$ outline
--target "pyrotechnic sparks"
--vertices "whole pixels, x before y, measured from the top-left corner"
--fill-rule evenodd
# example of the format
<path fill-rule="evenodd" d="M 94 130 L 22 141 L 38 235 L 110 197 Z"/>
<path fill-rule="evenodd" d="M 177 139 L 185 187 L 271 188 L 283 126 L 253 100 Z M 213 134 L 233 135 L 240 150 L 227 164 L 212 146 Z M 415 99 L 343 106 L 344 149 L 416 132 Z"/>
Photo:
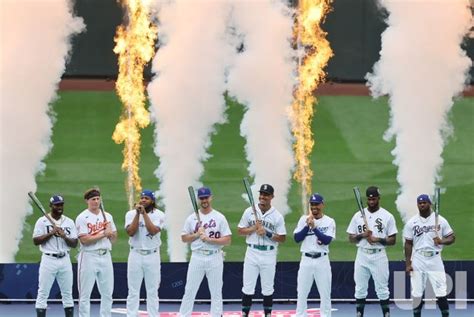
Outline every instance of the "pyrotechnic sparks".
<path fill-rule="evenodd" d="M 299 53 L 298 64 L 298 86 L 294 93 L 294 98 L 291 116 L 293 134 L 295 138 L 294 148 L 296 165 L 294 177 L 301 185 L 302 189 L 302 206 L 307 206 L 307 198 L 311 190 L 311 181 L 313 174 L 311 169 L 309 156 L 312 150 L 314 143 L 311 128 L 311 123 L 314 112 L 313 106 L 317 101 L 313 94 L 314 91 L 325 78 L 325 73 L 324 68 L 333 54 L 328 41 L 325 37 L 327 33 L 322 30 L 320 26 L 326 15 L 330 10 L 330 4 L 333 0 L 300 0 L 294 30 Z"/>
<path fill-rule="evenodd" d="M 122 169 L 128 173 L 126 183 L 129 206 L 133 205 L 135 198 L 135 193 L 141 191 L 141 180 L 139 175 L 140 139 L 140 130 L 149 125 L 150 121 L 149 113 L 145 108 L 145 88 L 143 78 L 143 70 L 145 65 L 155 55 L 154 42 L 157 37 L 157 27 L 151 22 L 149 0 L 122 0 L 122 5 L 126 11 L 128 24 L 119 26 L 116 35 L 114 52 L 119 55 L 119 73 L 116 85 L 117 92 L 124 106 L 123 112 L 112 137 L 117 144 L 125 143 L 123 152 L 124 158 Z"/>

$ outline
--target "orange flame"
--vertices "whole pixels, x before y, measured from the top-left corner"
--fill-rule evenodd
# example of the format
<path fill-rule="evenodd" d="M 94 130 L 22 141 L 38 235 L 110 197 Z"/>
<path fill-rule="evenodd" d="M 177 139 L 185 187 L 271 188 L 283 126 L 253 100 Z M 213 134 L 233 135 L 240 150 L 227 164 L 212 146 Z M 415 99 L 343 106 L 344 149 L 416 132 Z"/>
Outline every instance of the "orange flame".
<path fill-rule="evenodd" d="M 301 185 L 302 189 L 302 206 L 307 206 L 307 199 L 311 191 L 311 182 L 313 174 L 310 164 L 310 160 L 309 156 L 314 145 L 311 127 L 312 118 L 314 114 L 313 110 L 313 106 L 317 101 L 313 94 L 315 90 L 325 79 L 325 72 L 323 69 L 327 64 L 328 60 L 334 55 L 326 38 L 327 33 L 322 30 L 320 26 L 326 15 L 330 10 L 330 4 L 333 0 L 299 0 L 299 4 L 294 31 L 297 43 L 299 56 L 298 75 L 299 84 L 294 93 L 294 98 L 291 115 L 292 129 L 295 140 L 294 147 L 296 166 L 294 177 Z"/>
<path fill-rule="evenodd" d="M 127 172 L 126 188 L 129 206 L 132 207 L 136 198 L 136 193 L 141 192 L 141 180 L 138 173 L 139 169 L 140 146 L 141 140 L 140 130 L 148 126 L 150 122 L 149 112 L 145 108 L 145 86 L 143 78 L 143 71 L 145 66 L 155 54 L 154 43 L 157 37 L 158 28 L 151 22 L 149 0 L 122 0 L 122 4 L 127 13 L 127 25 L 118 26 L 114 40 L 116 44 L 113 51 L 118 55 L 119 73 L 116 85 L 117 92 L 124 106 L 122 114 L 113 134 L 112 138 L 116 144 L 124 143 L 122 170 Z"/>

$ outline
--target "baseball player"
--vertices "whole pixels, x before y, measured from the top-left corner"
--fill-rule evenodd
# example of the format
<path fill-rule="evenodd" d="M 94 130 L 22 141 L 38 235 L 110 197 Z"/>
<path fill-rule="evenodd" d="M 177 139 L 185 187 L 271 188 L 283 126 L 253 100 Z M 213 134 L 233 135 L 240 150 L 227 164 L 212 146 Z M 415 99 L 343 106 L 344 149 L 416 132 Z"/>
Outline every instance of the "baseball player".
<path fill-rule="evenodd" d="M 368 282 L 371 276 L 373 278 L 376 292 L 381 304 L 383 316 L 385 317 L 390 316 L 389 303 L 389 291 L 388 284 L 389 274 L 388 259 L 385 250 L 386 246 L 394 245 L 396 241 L 397 228 L 395 219 L 392 214 L 380 206 L 380 193 L 378 187 L 372 186 L 367 188 L 366 192 L 367 200 L 367 208 L 365 208 L 365 212 L 368 228 L 365 224 L 364 218 L 360 211 L 357 211 L 353 217 L 347 229 L 349 236 L 349 241 L 356 244 L 358 248 L 354 270 L 355 290 L 356 308 L 357 316 L 363 316 L 368 287 Z"/>
<path fill-rule="evenodd" d="M 84 197 L 87 204 L 87 209 L 80 213 L 76 219 L 76 224 L 80 245 L 80 252 L 78 256 L 78 279 L 79 301 L 79 317 L 90 317 L 90 297 L 95 282 L 97 282 L 98 289 L 101 295 L 100 317 L 110 317 L 113 302 L 112 298 L 114 279 L 113 268 L 111 254 L 112 244 L 117 240 L 117 230 L 112 215 L 100 209 L 101 199 L 100 193 L 98 189 L 93 188 L 86 191 Z"/>
<path fill-rule="evenodd" d="M 444 245 L 450 245 L 454 243 L 455 239 L 454 232 L 445 218 L 439 215 L 438 226 L 436 229 L 436 217 L 431 208 L 431 201 L 428 195 L 422 194 L 417 197 L 417 203 L 419 214 L 411 218 L 405 225 L 403 234 L 405 239 L 405 244 L 406 272 L 411 274 L 411 289 L 413 300 L 413 311 L 414 317 L 420 317 L 423 304 L 422 296 L 425 289 L 427 279 L 429 279 L 435 293 L 437 299 L 437 303 L 443 317 L 449 316 L 449 308 L 447 298 L 447 287 L 444 266 L 441 256 L 441 252 Z"/>
<path fill-rule="evenodd" d="M 273 301 L 274 283 L 274 279 L 276 267 L 277 251 L 278 244 L 284 242 L 286 238 L 286 231 L 284 219 L 275 207 L 271 207 L 271 202 L 274 196 L 274 188 L 268 184 L 264 184 L 260 186 L 259 194 L 259 204 L 255 206 L 256 212 L 256 218 L 252 207 L 246 208 L 238 225 L 238 231 L 240 235 L 246 236 L 247 249 L 245 257 L 243 270 L 242 307 L 242 313 L 244 317 L 248 317 L 252 303 L 252 298 L 255 292 L 255 288 L 258 276 L 260 275 L 264 313 L 266 317 L 271 316 Z"/>
<path fill-rule="evenodd" d="M 297 226 L 294 231 L 294 238 L 297 243 L 302 242 L 300 250 L 302 254 L 297 281 L 297 300 L 296 317 L 307 317 L 307 299 L 314 280 L 321 298 L 321 317 L 331 317 L 331 283 L 332 277 L 331 268 L 328 256 L 329 252 L 329 245 L 335 237 L 336 225 L 333 219 L 324 214 L 324 199 L 320 194 L 314 193 L 309 200 L 311 215 L 303 215 L 299 220 Z"/>
<path fill-rule="evenodd" d="M 73 220 L 63 215 L 64 209 L 64 198 L 60 195 L 55 195 L 50 198 L 50 209 L 49 218 L 53 221 L 54 226 L 45 215 L 38 219 L 35 225 L 33 235 L 33 240 L 34 244 L 39 246 L 42 256 L 39 269 L 39 285 L 36 306 L 37 317 L 46 317 L 47 300 L 53 283 L 56 278 L 61 291 L 63 305 L 66 317 L 73 317 L 74 313 L 74 304 L 72 295 L 73 275 L 72 267 L 69 254 L 70 249 L 76 247 L 78 243 L 77 232 Z"/>
<path fill-rule="evenodd" d="M 204 276 L 206 276 L 211 297 L 211 304 L 210 313 L 211 317 L 220 317 L 223 313 L 222 289 L 223 285 L 223 258 L 222 247 L 231 243 L 231 231 L 224 215 L 211 207 L 212 195 L 210 188 L 204 187 L 198 188 L 198 195 L 200 207 L 199 212 L 200 222 L 195 213 L 186 218 L 181 237 L 183 242 L 189 243 L 192 252 L 190 260 L 186 282 L 185 291 L 179 311 L 179 315 L 183 317 L 187 317 L 191 316 L 195 297 Z"/>
<path fill-rule="evenodd" d="M 145 280 L 146 291 L 147 297 L 147 308 L 148 316 L 153 317 L 157 317 L 159 304 L 158 295 L 158 290 L 161 278 L 160 251 L 161 240 L 160 233 L 163 227 L 165 217 L 164 213 L 156 208 L 154 192 L 147 190 L 143 190 L 141 196 L 139 204 L 137 204 L 136 209 L 128 211 L 125 217 L 125 228 L 127 233 L 130 237 L 129 240 L 130 250 L 128 259 L 127 274 L 128 287 L 127 308 L 127 316 L 132 317 L 138 317 L 139 300 L 140 290 L 143 278 Z"/>

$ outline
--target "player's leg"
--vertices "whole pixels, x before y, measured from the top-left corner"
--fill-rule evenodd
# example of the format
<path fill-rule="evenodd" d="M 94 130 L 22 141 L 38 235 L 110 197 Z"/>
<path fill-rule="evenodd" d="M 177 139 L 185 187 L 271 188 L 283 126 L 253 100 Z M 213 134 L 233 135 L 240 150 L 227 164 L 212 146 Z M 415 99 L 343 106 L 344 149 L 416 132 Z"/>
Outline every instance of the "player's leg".
<path fill-rule="evenodd" d="M 209 256 L 208 263 L 206 270 L 206 275 L 208 282 L 208 286 L 210 293 L 211 298 L 211 302 L 210 313 L 211 317 L 218 317 L 222 316 L 223 312 L 223 301 L 222 297 L 223 277 L 223 257 L 221 252 L 216 253 L 216 254 Z"/>
<path fill-rule="evenodd" d="M 160 284 L 161 278 L 161 263 L 160 256 L 159 252 L 144 256 L 144 273 L 146 292 L 147 304 L 147 308 L 148 316 L 153 317 L 159 316 L 158 312 L 159 310 L 159 306 L 158 289 Z"/>
<path fill-rule="evenodd" d="M 56 278 L 61 291 L 62 299 L 63 306 L 65 310 L 66 316 L 70 315 L 71 317 L 73 316 L 74 304 L 72 293 L 73 279 L 73 273 L 70 258 L 67 256 L 57 261 L 61 263 Z"/>
<path fill-rule="evenodd" d="M 39 269 L 38 288 L 38 292 L 35 305 L 36 311 L 38 316 L 45 316 L 46 312 L 47 305 L 47 301 L 53 283 L 56 276 L 57 270 L 56 258 L 53 258 L 46 255 L 42 255 L 42 257 Z"/>
<path fill-rule="evenodd" d="M 139 303 L 140 290 L 143 278 L 143 271 L 142 262 L 143 256 L 136 252 L 132 250 L 130 250 L 128 258 L 127 269 L 127 278 L 128 292 L 126 304 L 127 316 L 131 317 L 135 317 L 138 315 Z"/>
<path fill-rule="evenodd" d="M 427 279 L 426 275 L 423 271 L 423 267 L 420 265 L 420 261 L 415 254 L 413 258 L 412 263 L 413 270 L 410 275 L 411 288 L 411 292 L 413 304 L 413 317 L 421 317 L 421 312 L 423 305 L 423 294 L 426 284 Z"/>
<path fill-rule="evenodd" d="M 447 299 L 447 287 L 446 276 L 443 263 L 440 256 L 436 256 L 436 257 L 430 260 L 430 271 L 426 272 L 427 278 L 429 279 L 434 291 L 437 301 L 438 306 L 441 312 L 442 317 L 446 317 L 449 316 L 449 307 Z"/>
<path fill-rule="evenodd" d="M 368 282 L 370 278 L 370 272 L 367 267 L 368 263 L 366 254 L 359 250 L 357 254 L 354 266 L 355 295 L 356 303 L 356 312 L 358 317 L 363 317 L 364 313 L 366 299 L 368 292 Z"/>
<path fill-rule="evenodd" d="M 111 313 L 113 301 L 112 294 L 113 296 L 114 280 L 114 274 L 112 260 L 110 252 L 107 252 L 107 254 L 99 256 L 100 266 L 98 273 L 97 280 L 97 284 L 99 292 L 101 295 L 100 313 L 100 317 L 111 317 Z"/>
<path fill-rule="evenodd" d="M 314 278 L 313 269 L 311 265 L 312 259 L 305 256 L 302 256 L 299 267 L 297 278 L 297 296 L 296 317 L 307 317 L 307 299 L 313 283 Z"/>
<path fill-rule="evenodd" d="M 389 268 L 388 259 L 385 252 L 381 252 L 373 257 L 373 262 L 370 270 L 372 277 L 374 281 L 375 290 L 378 298 L 379 298 L 382 311 L 382 316 L 387 317 L 390 315 L 389 300 L 389 296 L 390 294 L 388 285 L 389 279 Z"/>
<path fill-rule="evenodd" d="M 257 280 L 259 273 L 259 268 L 258 264 L 259 258 L 257 253 L 258 252 L 248 248 L 245 256 L 243 268 L 242 306 L 242 313 L 243 317 L 248 316 L 252 305 L 252 298 L 255 292 L 255 288 Z"/>
<path fill-rule="evenodd" d="M 326 255 L 316 260 L 314 272 L 314 277 L 318 291 L 320 295 L 321 303 L 320 305 L 321 317 L 331 317 L 331 295 L 332 273 L 329 259 Z"/>
<path fill-rule="evenodd" d="M 205 264 L 203 258 L 207 255 L 202 255 L 192 254 L 189 264 L 187 274 L 186 280 L 185 291 L 180 307 L 179 312 L 179 317 L 187 317 L 191 316 L 192 311 L 195 298 L 200 285 L 202 282 L 205 272 Z"/>
<path fill-rule="evenodd" d="M 261 257 L 260 262 L 260 277 L 263 299 L 263 304 L 264 314 L 266 317 L 271 315 L 273 304 L 274 281 L 276 268 L 276 253 L 268 253 Z"/>
<path fill-rule="evenodd" d="M 80 252 L 78 259 L 78 274 L 77 278 L 78 282 L 79 302 L 79 317 L 90 317 L 90 298 L 93 287 L 96 279 L 97 269 L 97 264 L 95 260 L 95 255 L 91 253 L 84 252 Z"/>

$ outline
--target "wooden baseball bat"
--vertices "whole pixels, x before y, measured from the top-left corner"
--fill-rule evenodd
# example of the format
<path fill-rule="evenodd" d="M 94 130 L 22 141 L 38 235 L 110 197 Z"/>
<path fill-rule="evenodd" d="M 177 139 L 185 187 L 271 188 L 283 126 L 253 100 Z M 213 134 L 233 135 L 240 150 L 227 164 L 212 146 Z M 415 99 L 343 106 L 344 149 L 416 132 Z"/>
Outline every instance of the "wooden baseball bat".
<path fill-rule="evenodd" d="M 34 193 L 30 191 L 29 193 L 28 191 L 28 195 L 30 198 L 42 213 L 53 226 L 53 227 L 57 227 L 55 223 L 47 213 L 44 207 L 37 197 L 36 197 Z"/>
<path fill-rule="evenodd" d="M 437 236 L 439 237 L 439 216 L 440 198 L 440 189 L 438 186 L 436 189 L 435 187 L 434 202 L 435 221 L 435 231 Z"/>
<path fill-rule="evenodd" d="M 201 219 L 200 218 L 198 206 L 196 198 L 195 193 L 193 186 L 189 186 L 188 189 L 189 196 L 191 200 L 192 205 L 197 218 L 198 222 L 201 223 Z"/>
<path fill-rule="evenodd" d="M 361 196 L 359 188 L 357 186 L 353 188 L 353 190 L 355 197 L 356 202 L 358 206 L 358 208 L 362 215 L 364 223 L 366 227 L 366 230 L 369 230 L 369 228 L 365 212 Z"/>
<path fill-rule="evenodd" d="M 252 208 L 255 219 L 257 221 L 259 220 L 256 209 L 255 204 L 254 198 L 252 193 L 250 184 L 247 178 L 244 178 L 243 180 L 244 186 L 248 196 L 250 204 Z"/>

